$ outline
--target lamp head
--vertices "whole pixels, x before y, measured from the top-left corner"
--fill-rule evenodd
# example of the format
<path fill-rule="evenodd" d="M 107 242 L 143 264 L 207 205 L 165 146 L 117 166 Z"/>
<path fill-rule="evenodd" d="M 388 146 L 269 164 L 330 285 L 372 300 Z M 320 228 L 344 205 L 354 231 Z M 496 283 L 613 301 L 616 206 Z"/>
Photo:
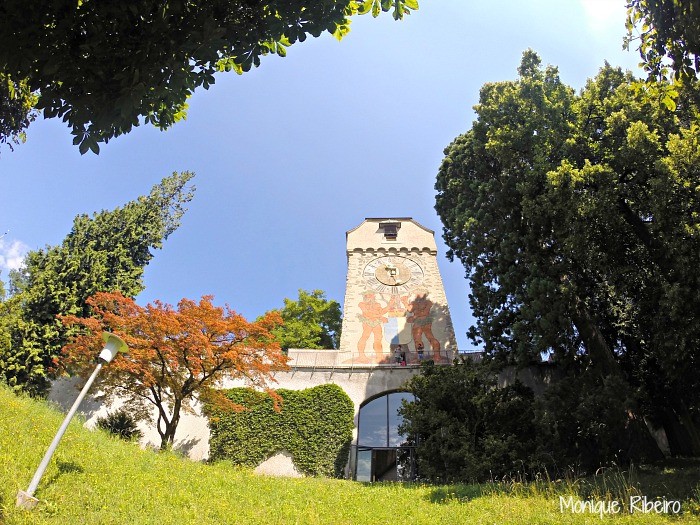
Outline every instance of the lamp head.
<path fill-rule="evenodd" d="M 118 352 L 127 352 L 128 348 L 125 342 L 117 336 L 108 332 L 103 332 L 102 337 L 105 343 L 105 346 L 97 358 L 101 360 L 106 364 L 110 362 L 115 357 Z"/>

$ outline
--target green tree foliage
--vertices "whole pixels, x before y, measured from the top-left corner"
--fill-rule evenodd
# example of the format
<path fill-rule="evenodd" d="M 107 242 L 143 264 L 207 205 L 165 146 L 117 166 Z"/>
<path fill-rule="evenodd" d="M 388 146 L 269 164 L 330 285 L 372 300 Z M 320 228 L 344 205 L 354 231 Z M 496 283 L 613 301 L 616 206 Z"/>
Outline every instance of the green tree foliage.
<path fill-rule="evenodd" d="M 663 457 L 650 434 L 644 431 L 645 421 L 629 416 L 628 407 L 634 404 L 634 391 L 625 380 L 618 376 L 602 376 L 584 370 L 581 374 L 567 376 L 549 386 L 541 398 L 536 400 L 536 419 L 540 443 L 550 462 L 559 467 L 573 467 L 577 471 L 592 473 L 602 466 L 614 464 L 620 466 L 657 460 Z"/>
<path fill-rule="evenodd" d="M 149 195 L 140 197 L 115 210 L 76 216 L 72 230 L 60 245 L 32 251 L 27 254 L 23 268 L 12 275 L 13 296 L 2 304 L 2 323 L 5 327 L 4 342 L 0 341 L 0 377 L 11 386 L 39 392 L 45 388 L 51 371 L 57 366 L 61 348 L 67 341 L 68 330 L 56 316 L 65 315 L 88 317 L 90 313 L 85 299 L 100 291 L 118 291 L 129 297 L 133 297 L 144 289 L 142 278 L 145 267 L 153 256 L 152 250 L 161 247 L 164 240 L 176 230 L 195 189 L 187 184 L 194 175 L 187 171 L 164 179 L 152 189 Z"/>
<path fill-rule="evenodd" d="M 0 289 L 3 293 L 0 296 L 0 364 L 3 368 L 0 369 L 0 378 L 5 378 L 8 372 L 7 368 L 6 356 L 10 355 L 12 346 L 12 336 L 13 330 L 21 321 L 21 313 L 17 299 L 6 299 L 4 291 L 4 284 L 0 280 Z M 15 367 L 21 366 L 18 362 Z"/>
<path fill-rule="evenodd" d="M 677 78 L 694 79 L 700 71 L 700 4 L 695 0 L 627 0 L 628 16 L 626 23 L 628 34 L 624 44 L 628 47 L 633 40 L 639 40 L 638 49 L 645 68 L 652 76 L 665 78 L 668 62 L 672 67 Z"/>
<path fill-rule="evenodd" d="M 338 348 L 340 338 L 342 319 L 340 304 L 333 300 L 328 300 L 322 290 L 314 290 L 310 292 L 299 289 L 298 294 L 298 300 L 284 298 L 284 307 L 278 311 L 285 323 L 272 331 L 282 348 L 319 349 L 333 349 Z"/>
<path fill-rule="evenodd" d="M 467 358 L 450 367 L 436 366 L 430 363 L 424 365 L 420 375 L 413 377 L 407 387 L 416 397 L 415 401 L 407 403 L 399 410 L 404 419 L 399 432 L 410 437 L 416 441 L 419 477 L 437 482 L 482 481 L 531 470 L 537 463 L 539 428 L 535 420 L 534 399 L 532 391 L 518 382 L 504 388 L 495 388 L 498 376 L 483 364 L 476 364 Z"/>
<path fill-rule="evenodd" d="M 284 57 L 288 46 L 327 31 L 341 39 L 349 30 L 351 15 L 369 13 L 376 17 L 382 11 L 392 10 L 394 18 L 398 19 L 418 8 L 417 0 L 210 0 L 195 2 L 176 0 L 165 3 L 151 0 L 121 2 L 42 0 L 29 3 L 19 0 L 4 0 L 0 5 L 0 71 L 14 79 L 23 79 L 31 91 L 40 94 L 36 107 L 48 118 L 61 117 L 70 127 L 81 153 L 99 151 L 99 144 L 125 133 L 144 121 L 164 130 L 184 117 L 188 99 L 198 87 L 208 89 L 215 81 L 215 72 L 235 70 L 239 74 L 259 65 L 261 56 L 272 52 Z"/>
<path fill-rule="evenodd" d="M 36 112 L 33 108 L 37 102 L 38 98 L 30 89 L 26 80 L 16 82 L 0 71 L 0 144 L 7 144 L 12 151 L 14 145 L 26 140 L 25 129 L 36 117 Z"/>
<path fill-rule="evenodd" d="M 229 460 L 235 464 L 252 468 L 279 451 L 289 452 L 298 470 L 308 475 L 341 477 L 347 461 L 353 427 L 354 407 L 352 401 L 341 388 L 333 384 L 327 384 L 300 391 L 280 389 L 275 392 L 282 398 L 281 410 L 275 410 L 273 399 L 268 394 L 245 388 L 237 388 L 226 391 L 227 398 L 245 409 L 239 411 L 222 409 L 219 405 L 208 405 L 205 410 L 209 418 L 211 431 L 210 454 L 212 460 Z"/>
<path fill-rule="evenodd" d="M 645 84 L 606 64 L 578 95 L 560 81 L 556 67 L 541 67 L 539 57 L 530 50 L 524 54 L 517 80 L 483 86 L 472 129 L 455 140 L 447 149 L 437 180 L 437 210 L 442 219 L 450 256 L 462 260 L 471 282 L 470 300 L 477 323 L 468 333 L 477 344 L 483 342 L 488 355 L 504 363 L 526 364 L 538 360 L 541 352 L 551 352 L 562 367 L 594 368 L 601 377 L 620 376 L 636 390 L 635 400 L 645 415 L 665 427 L 675 453 L 700 454 L 700 437 L 696 429 L 700 398 L 700 324 L 697 317 L 700 308 L 700 160 L 699 92 L 693 84 L 674 88 L 665 82 Z"/>
<path fill-rule="evenodd" d="M 509 477 L 525 478 L 547 472 L 555 478 L 572 471 L 594 473 L 600 466 L 615 463 L 619 465 L 660 458 L 655 444 L 649 434 L 638 430 L 645 422 L 638 420 L 630 421 L 627 409 L 634 391 L 618 376 L 603 377 L 589 371 L 556 379 L 541 396 L 535 398 L 532 390 L 519 382 L 499 387 L 499 375 L 490 362 L 474 363 L 467 357 L 451 367 L 441 367 L 428 364 L 407 384 L 416 401 L 405 403 L 401 410 L 403 421 L 401 431 L 416 441 L 419 477 L 438 482 L 463 482 L 484 481 Z"/>

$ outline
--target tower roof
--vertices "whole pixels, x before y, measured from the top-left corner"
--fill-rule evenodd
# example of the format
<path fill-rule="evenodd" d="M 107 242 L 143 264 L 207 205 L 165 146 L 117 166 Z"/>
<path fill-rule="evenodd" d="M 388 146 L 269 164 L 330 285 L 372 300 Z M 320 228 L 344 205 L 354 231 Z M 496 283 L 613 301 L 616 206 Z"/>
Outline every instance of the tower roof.
<path fill-rule="evenodd" d="M 433 230 L 428 229 L 410 217 L 371 217 L 365 219 L 360 225 L 346 232 L 346 243 L 348 251 L 371 249 L 377 250 L 384 249 L 414 249 L 436 251 L 436 247 Z"/>

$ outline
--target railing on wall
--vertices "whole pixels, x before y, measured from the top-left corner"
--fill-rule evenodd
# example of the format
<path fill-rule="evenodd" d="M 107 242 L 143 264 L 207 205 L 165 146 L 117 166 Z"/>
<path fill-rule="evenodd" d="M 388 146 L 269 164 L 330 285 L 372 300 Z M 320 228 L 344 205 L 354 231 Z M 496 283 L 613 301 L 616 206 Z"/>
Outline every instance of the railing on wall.
<path fill-rule="evenodd" d="M 388 354 L 385 359 L 378 363 L 368 362 L 360 358 L 352 352 L 328 349 L 289 349 L 287 353 L 289 360 L 288 365 L 293 370 L 303 369 L 308 370 L 323 369 L 321 370 L 383 368 L 419 368 L 423 360 L 431 359 L 430 355 L 422 358 L 413 353 L 409 353 L 407 361 L 403 362 Z M 481 361 L 482 353 L 478 351 L 456 352 L 449 350 L 446 357 L 443 350 L 443 354 L 437 363 L 446 365 L 451 364 L 456 356 L 469 356 L 475 361 Z"/>
<path fill-rule="evenodd" d="M 322 350 L 291 348 L 286 352 L 289 359 L 288 365 L 293 370 L 321 370 L 383 368 L 419 368 L 422 362 L 432 358 L 429 356 L 422 359 L 415 355 L 409 355 L 405 362 L 389 354 L 382 362 L 369 362 L 350 352 L 342 352 L 338 350 Z M 443 354 L 440 364 L 452 364 L 454 352 L 448 350 L 446 358 Z"/>
<path fill-rule="evenodd" d="M 457 353 L 457 357 L 466 357 L 470 358 L 473 362 L 479 362 L 483 360 L 484 352 L 480 350 L 471 350 L 459 350 Z"/>

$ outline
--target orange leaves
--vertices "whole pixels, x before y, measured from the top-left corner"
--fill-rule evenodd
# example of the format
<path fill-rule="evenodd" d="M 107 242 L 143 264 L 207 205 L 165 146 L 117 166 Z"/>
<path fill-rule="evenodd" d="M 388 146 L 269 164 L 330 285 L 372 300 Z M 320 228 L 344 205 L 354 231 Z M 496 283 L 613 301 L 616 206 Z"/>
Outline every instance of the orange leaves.
<path fill-rule="evenodd" d="M 64 324 L 78 328 L 79 334 L 63 349 L 67 363 L 77 368 L 88 368 L 101 348 L 101 331 L 108 330 L 123 338 L 129 348 L 129 353 L 118 355 L 108 368 L 107 379 L 109 383 L 127 385 L 132 389 L 142 389 L 141 395 L 148 396 L 150 387 L 155 385 L 168 392 L 173 399 L 183 401 L 189 399 L 193 393 L 225 377 L 242 378 L 254 385 L 264 386 L 274 371 L 286 369 L 287 359 L 269 331 L 282 322 L 277 313 L 268 314 L 256 322 L 249 322 L 227 306 L 221 307 L 213 305 L 213 296 L 203 296 L 198 302 L 188 299 L 181 299 L 176 308 L 158 301 L 143 307 L 118 293 L 99 292 L 86 301 L 93 310 L 93 317 L 86 319 L 68 316 L 62 318 Z"/>
<path fill-rule="evenodd" d="M 220 390 L 214 389 L 202 389 L 199 396 L 200 400 L 207 406 L 214 407 L 218 410 L 225 412 L 240 412 L 246 409 L 244 406 L 231 400 L 227 395 Z M 215 417 L 212 413 L 209 417 Z"/>
<path fill-rule="evenodd" d="M 127 402 L 130 410 L 144 408 L 148 402 L 158 407 L 156 427 L 161 437 L 161 447 L 173 442 L 181 411 L 190 409 L 195 395 L 212 397 L 216 383 L 225 377 L 244 380 L 250 385 L 264 389 L 269 381 L 273 381 L 272 372 L 287 369 L 287 359 L 270 331 L 282 322 L 278 314 L 268 314 L 258 321 L 250 322 L 226 306 L 214 306 L 212 296 L 203 296 L 199 302 L 183 298 L 176 307 L 158 301 L 143 307 L 118 293 L 99 292 L 87 300 L 94 317 L 84 319 L 73 316 L 61 317 L 62 322 L 74 330 L 75 336 L 63 349 L 67 367 L 84 371 L 91 370 L 102 346 L 101 334 L 105 329 L 119 335 L 128 346 L 128 353 L 118 355 L 101 373 L 101 389 L 110 397 L 117 395 Z"/>

